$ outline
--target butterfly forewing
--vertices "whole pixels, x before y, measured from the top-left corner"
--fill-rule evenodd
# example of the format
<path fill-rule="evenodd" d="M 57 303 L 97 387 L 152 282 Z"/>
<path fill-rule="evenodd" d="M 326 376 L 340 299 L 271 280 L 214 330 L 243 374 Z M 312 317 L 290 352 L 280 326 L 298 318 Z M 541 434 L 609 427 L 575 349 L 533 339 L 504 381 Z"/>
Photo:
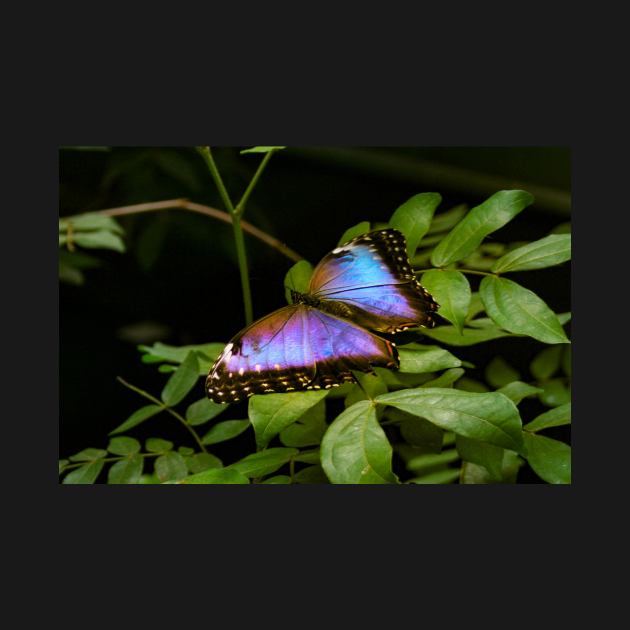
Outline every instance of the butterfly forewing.
<path fill-rule="evenodd" d="M 331 311 L 362 326 L 376 331 L 392 333 L 417 325 L 430 327 L 434 325 L 433 313 L 437 310 L 438 306 L 431 296 L 417 281 L 406 253 L 406 242 L 402 233 L 394 229 L 382 229 L 359 236 L 338 247 L 322 259 L 313 272 L 310 287 L 310 295 L 321 301 L 324 310 Z"/>
<path fill-rule="evenodd" d="M 371 371 L 372 366 L 398 367 L 398 358 L 393 344 L 352 323 L 303 304 L 297 304 L 282 308 L 259 320 L 239 333 L 227 345 L 213 366 L 206 381 L 206 392 L 214 402 L 236 402 L 254 394 L 328 388 L 354 379 L 351 370 Z"/>

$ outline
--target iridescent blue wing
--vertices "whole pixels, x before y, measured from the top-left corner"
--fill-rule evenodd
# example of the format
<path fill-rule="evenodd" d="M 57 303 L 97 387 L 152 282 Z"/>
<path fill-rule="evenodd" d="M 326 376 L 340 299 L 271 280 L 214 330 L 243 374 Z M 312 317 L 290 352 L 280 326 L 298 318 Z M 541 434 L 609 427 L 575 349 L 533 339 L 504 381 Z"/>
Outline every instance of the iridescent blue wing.
<path fill-rule="evenodd" d="M 311 279 L 309 294 L 322 302 L 323 309 L 349 319 L 363 327 L 382 332 L 393 333 L 415 326 L 431 327 L 435 325 L 433 314 L 437 311 L 438 305 L 431 296 L 417 281 L 406 253 L 406 242 L 402 233 L 395 229 L 383 229 L 361 235 L 338 247 L 322 259 L 315 269 Z"/>
<path fill-rule="evenodd" d="M 235 336 L 227 345 L 211 369 L 206 381 L 206 393 L 214 402 L 236 402 L 254 394 L 328 388 L 353 380 L 352 370 L 370 372 L 373 366 L 398 367 L 398 355 L 393 344 L 352 323 L 303 304 L 297 304 L 282 308 L 253 323 Z"/>

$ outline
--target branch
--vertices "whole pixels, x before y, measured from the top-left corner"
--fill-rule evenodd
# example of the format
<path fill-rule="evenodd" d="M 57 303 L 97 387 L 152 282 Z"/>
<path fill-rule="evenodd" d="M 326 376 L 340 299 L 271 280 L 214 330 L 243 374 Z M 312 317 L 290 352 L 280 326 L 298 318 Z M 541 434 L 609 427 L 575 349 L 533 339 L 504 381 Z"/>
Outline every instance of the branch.
<path fill-rule="evenodd" d="M 206 215 L 231 225 L 232 221 L 230 214 L 211 207 L 192 202 L 186 199 L 181 198 L 171 200 L 159 201 L 94 211 L 94 213 L 106 216 L 121 216 L 146 212 L 170 209 L 178 209 L 191 211 Z M 295 262 L 302 260 L 302 256 L 274 237 L 264 232 L 246 221 L 241 220 L 241 225 L 244 231 L 260 240 L 275 249 L 286 257 Z"/>

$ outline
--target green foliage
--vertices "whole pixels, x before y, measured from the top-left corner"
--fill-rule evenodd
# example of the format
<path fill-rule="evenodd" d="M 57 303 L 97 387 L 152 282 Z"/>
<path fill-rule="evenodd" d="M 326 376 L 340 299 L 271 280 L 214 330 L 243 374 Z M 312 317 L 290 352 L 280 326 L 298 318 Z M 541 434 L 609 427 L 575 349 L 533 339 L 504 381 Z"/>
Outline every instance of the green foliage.
<path fill-rule="evenodd" d="M 221 342 L 176 346 L 159 343 L 138 346 L 143 364 L 165 375 L 161 394 L 149 393 L 120 380 L 143 399 L 143 405 L 123 412 L 113 422 L 107 449 L 88 448 L 59 461 L 59 473 L 63 484 L 145 484 L 384 484 L 517 483 L 522 469 L 528 466 L 544 483 L 571 483 L 570 445 L 540 433 L 571 424 L 571 345 L 565 329 L 571 314 L 554 312 L 552 297 L 548 303 L 526 286 L 526 273 L 570 261 L 571 243 L 570 224 L 562 224 L 535 242 L 504 243 L 483 240 L 522 212 L 534 199 L 526 191 L 499 191 L 470 211 L 465 204 L 439 212 L 440 194 L 428 192 L 413 196 L 392 214 L 388 224 L 402 231 L 407 238 L 408 252 L 422 284 L 438 300 L 441 320 L 435 328 L 408 332 L 404 343 L 397 341 L 400 370 L 375 369 L 373 374 L 356 373 L 357 381 L 332 390 L 260 395 L 249 398 L 247 418 L 237 416 L 230 405 L 219 405 L 202 396 L 204 378 L 225 344 Z M 113 218 L 93 213 L 60 219 L 60 272 L 68 281 L 84 282 L 82 270 L 100 264 L 76 248 L 106 248 L 124 252 L 122 228 Z M 541 345 L 527 367 L 517 369 L 508 349 L 487 359 L 460 360 L 458 350 L 501 339 L 505 348 L 525 337 Z M 178 424 L 189 439 L 182 445 L 157 437 L 149 438 L 142 444 L 128 433 L 159 414 Z M 291 291 L 307 292 L 314 266 L 303 259 L 288 270 L 284 283 L 288 303 Z M 250 445 L 224 463 L 213 451 L 229 440 Z M 339 237 L 339 245 L 371 228 L 365 220 L 349 228 Z M 253 147 L 240 153 L 270 153 L 284 147 Z M 519 283 L 501 275 L 519 271 Z"/>
<path fill-rule="evenodd" d="M 455 270 L 431 270 L 423 274 L 421 283 L 440 305 L 439 313 L 441 317 L 451 322 L 461 334 L 471 304 L 471 291 L 469 282 L 464 274 Z"/>
<path fill-rule="evenodd" d="M 391 470 L 392 448 L 383 430 L 378 422 L 375 405 L 369 401 L 359 401 L 347 409 L 332 422 L 322 440 L 321 460 L 323 469 L 332 483 L 349 484 L 367 484 L 396 483 L 396 478 Z"/>
<path fill-rule="evenodd" d="M 313 267 L 307 260 L 301 260 L 291 267 L 287 273 L 284 280 L 285 292 L 285 296 L 288 303 L 292 303 L 291 294 L 292 290 L 303 294 L 308 292 L 309 285 L 311 276 L 313 272 Z"/>
<path fill-rule="evenodd" d="M 466 257 L 478 248 L 485 237 L 506 224 L 525 208 L 533 202 L 533 197 L 525 191 L 514 190 L 510 191 L 499 191 L 479 206 L 471 209 L 457 225 L 435 248 L 431 257 L 432 264 L 436 267 L 443 267 Z"/>
<path fill-rule="evenodd" d="M 480 287 L 480 294 L 487 312 L 491 319 L 499 326 L 513 333 L 528 335 L 545 343 L 570 343 L 557 317 L 544 301 L 533 292 L 508 279 L 491 276 L 485 276 L 481 282 Z"/>
<path fill-rule="evenodd" d="M 367 221 L 363 221 L 347 229 L 342 235 L 339 240 L 337 244 L 338 246 L 342 245 L 346 243 L 355 237 L 370 231 L 370 223 Z"/>
<path fill-rule="evenodd" d="M 298 419 L 309 409 L 325 398 L 329 391 L 300 392 L 281 394 L 257 395 L 251 397 L 249 403 L 249 417 L 254 428 L 256 436 L 256 443 L 259 449 L 264 449 L 272 438 Z"/>
<path fill-rule="evenodd" d="M 393 214 L 389 221 L 389 226 L 398 229 L 405 236 L 407 243 L 407 252 L 410 257 L 414 255 L 416 250 L 422 239 L 429 229 L 435 211 L 441 200 L 441 195 L 434 193 L 421 193 L 413 197 L 400 206 Z"/>

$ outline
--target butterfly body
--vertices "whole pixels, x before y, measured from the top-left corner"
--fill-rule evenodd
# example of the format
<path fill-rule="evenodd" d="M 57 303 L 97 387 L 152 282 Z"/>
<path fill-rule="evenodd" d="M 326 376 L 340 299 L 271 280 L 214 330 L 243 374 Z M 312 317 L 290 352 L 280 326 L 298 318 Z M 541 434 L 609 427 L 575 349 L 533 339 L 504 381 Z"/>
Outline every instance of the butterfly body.
<path fill-rule="evenodd" d="M 375 367 L 398 368 L 399 362 L 395 344 L 375 333 L 395 333 L 413 326 L 433 326 L 433 314 L 439 307 L 416 280 L 407 257 L 405 238 L 396 229 L 384 229 L 362 235 L 335 249 L 322 259 L 314 270 L 307 293 L 291 292 L 293 304 L 279 309 L 255 322 L 236 335 L 228 344 L 211 369 L 206 382 L 207 395 L 215 402 L 236 402 L 253 394 L 281 392 L 328 388 L 355 381 L 352 371 L 370 372 Z"/>

